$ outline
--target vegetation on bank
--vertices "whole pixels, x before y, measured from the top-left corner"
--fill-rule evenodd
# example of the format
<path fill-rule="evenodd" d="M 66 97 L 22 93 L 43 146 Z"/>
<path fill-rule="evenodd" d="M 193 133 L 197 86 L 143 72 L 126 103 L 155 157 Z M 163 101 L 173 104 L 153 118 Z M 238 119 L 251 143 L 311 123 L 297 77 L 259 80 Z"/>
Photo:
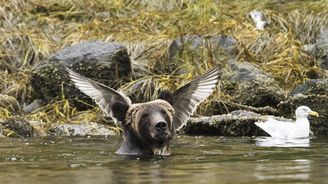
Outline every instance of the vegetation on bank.
<path fill-rule="evenodd" d="M 122 43 L 127 47 L 133 64 L 142 64 L 148 75 L 142 79 L 155 81 L 155 89 L 163 88 L 172 89 L 178 88 L 177 84 L 183 85 L 196 75 L 204 72 L 216 64 L 224 66 L 229 56 L 223 52 L 213 54 L 208 46 L 196 54 L 180 54 L 174 60 L 179 68 L 173 71 L 157 71 L 155 65 L 166 65 L 169 44 L 175 39 L 190 35 L 198 35 L 209 36 L 223 34 L 233 35 L 238 42 L 238 60 L 253 63 L 274 77 L 281 87 L 289 90 L 313 75 L 320 75 L 324 72 L 317 66 L 315 59 L 316 55 L 305 50 L 304 46 L 315 42 L 316 37 L 321 28 L 327 28 L 328 24 L 327 14 L 328 4 L 326 0 L 310 1 L 251 0 L 247 1 L 239 0 L 170 0 L 166 1 L 138 0 L 61 0 L 57 1 L 51 0 L 0 0 L 0 119 L 4 119 L 18 116 L 30 120 L 40 120 L 49 124 L 57 122 L 77 122 L 102 121 L 103 117 L 97 107 L 87 111 L 78 111 L 69 103 L 64 94 L 61 101 L 56 101 L 28 114 L 22 112 L 21 108 L 33 101 L 30 80 L 33 68 L 46 60 L 50 54 L 67 46 L 86 40 L 102 40 L 110 42 L 114 41 Z M 255 9 L 263 11 L 270 24 L 262 31 L 255 30 L 254 22 L 248 17 L 248 13 Z M 140 78 L 132 77 L 130 84 L 122 84 L 125 89 Z M 181 74 L 177 70 L 182 68 L 185 73 Z M 172 84 L 171 80 L 178 81 Z"/>

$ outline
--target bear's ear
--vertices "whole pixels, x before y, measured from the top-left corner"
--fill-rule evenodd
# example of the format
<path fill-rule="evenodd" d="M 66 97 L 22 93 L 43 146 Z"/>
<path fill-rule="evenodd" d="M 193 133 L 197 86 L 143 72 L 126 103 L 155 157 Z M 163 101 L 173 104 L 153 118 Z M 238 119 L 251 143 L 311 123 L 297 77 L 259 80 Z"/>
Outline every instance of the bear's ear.
<path fill-rule="evenodd" d="M 171 92 L 166 90 L 164 90 L 160 92 L 158 96 L 158 99 L 160 99 L 164 100 L 168 102 L 173 106 L 173 96 Z"/>
<path fill-rule="evenodd" d="M 127 112 L 129 108 L 129 105 L 128 105 L 124 103 L 118 102 L 114 102 L 112 106 L 111 107 L 112 112 L 112 116 L 122 123 L 125 123 L 125 117 Z"/>

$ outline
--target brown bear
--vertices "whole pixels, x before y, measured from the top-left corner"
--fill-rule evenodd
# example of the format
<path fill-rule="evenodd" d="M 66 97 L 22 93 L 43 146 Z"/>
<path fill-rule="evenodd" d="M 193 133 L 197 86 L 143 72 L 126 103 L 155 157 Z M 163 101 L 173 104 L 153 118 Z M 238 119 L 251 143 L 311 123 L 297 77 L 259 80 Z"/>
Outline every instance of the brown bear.
<path fill-rule="evenodd" d="M 217 66 L 206 73 L 180 88 L 173 93 L 166 91 L 162 91 L 159 95 L 157 100 L 152 101 L 145 103 L 133 103 L 123 92 L 115 90 L 102 84 L 82 76 L 66 68 L 71 79 L 77 88 L 92 98 L 104 112 L 115 120 L 121 122 L 124 133 L 124 140 L 120 148 L 117 152 L 118 154 L 141 155 L 170 155 L 169 143 L 173 136 L 187 121 L 196 109 L 198 105 L 208 97 L 213 91 L 218 81 L 219 69 Z"/>

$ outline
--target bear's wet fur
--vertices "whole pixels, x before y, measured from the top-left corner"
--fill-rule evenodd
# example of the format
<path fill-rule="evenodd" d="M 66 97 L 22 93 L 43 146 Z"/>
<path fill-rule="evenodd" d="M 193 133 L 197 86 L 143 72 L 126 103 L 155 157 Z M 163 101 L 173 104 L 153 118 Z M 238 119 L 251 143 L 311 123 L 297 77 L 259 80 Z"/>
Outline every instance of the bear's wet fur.
<path fill-rule="evenodd" d="M 123 127 L 124 131 L 124 140 L 120 148 L 117 152 L 119 154 L 144 155 L 169 155 L 169 143 L 172 138 L 174 134 L 173 124 L 174 110 L 172 106 L 168 102 L 164 100 L 160 99 L 145 103 L 134 104 L 129 107 L 123 104 L 113 104 L 113 116 L 122 122 Z"/>
<path fill-rule="evenodd" d="M 131 99 L 124 94 L 121 90 L 115 90 L 98 82 L 80 75 L 65 67 L 74 85 L 87 95 L 93 99 L 106 115 L 120 122 L 124 131 L 124 140 L 120 148 L 117 152 L 118 154 L 133 155 L 170 155 L 169 143 L 175 133 L 179 131 L 187 122 L 190 117 L 194 112 L 199 104 L 207 98 L 213 91 L 217 85 L 220 67 L 213 68 L 203 75 L 197 77 L 192 81 L 179 88 L 172 93 L 165 90 L 160 93 L 157 100 L 144 103 L 132 103 Z"/>

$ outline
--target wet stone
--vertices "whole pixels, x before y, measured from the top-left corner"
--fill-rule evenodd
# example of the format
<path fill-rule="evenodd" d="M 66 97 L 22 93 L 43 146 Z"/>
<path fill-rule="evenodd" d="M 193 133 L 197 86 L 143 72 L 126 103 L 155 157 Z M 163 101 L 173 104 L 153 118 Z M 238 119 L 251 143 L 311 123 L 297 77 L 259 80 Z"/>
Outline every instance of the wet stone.
<path fill-rule="evenodd" d="M 56 126 L 50 129 L 49 128 L 48 134 L 54 136 L 80 136 L 97 135 L 101 135 L 106 136 L 111 135 L 115 135 L 114 131 L 110 130 L 109 128 L 104 125 L 99 124 L 91 122 L 92 123 L 78 124 L 64 124 Z"/>
<path fill-rule="evenodd" d="M 23 107 L 23 112 L 28 113 L 30 113 L 42 107 L 43 105 L 44 107 L 44 104 L 41 100 L 37 99 L 35 100 L 31 103 Z"/>
<path fill-rule="evenodd" d="M 28 121 L 20 119 L 8 119 L 1 122 L 0 122 L 2 127 L 0 132 L 4 132 L 6 128 L 7 131 L 7 135 L 5 136 L 22 137 L 33 137 L 35 134 L 34 128 L 32 127 Z M 8 132 L 9 131 L 11 132 Z"/>
<path fill-rule="evenodd" d="M 51 56 L 47 61 L 45 61 L 33 71 L 31 82 L 34 92 L 34 98 L 39 99 L 47 103 L 56 100 L 60 100 L 65 94 L 65 98 L 70 99 L 76 107 L 82 110 L 90 107 L 79 101 L 81 100 L 92 105 L 92 100 L 76 88 L 72 83 L 62 65 L 64 65 L 73 70 L 87 77 L 114 88 L 119 86 L 123 82 L 128 80 L 131 72 L 131 63 L 126 48 L 118 43 L 108 43 L 100 41 L 87 41 L 89 42 L 84 42 L 64 48 Z"/>
<path fill-rule="evenodd" d="M 183 129 L 184 133 L 192 135 L 201 135 L 222 136 L 266 136 L 267 134 L 253 123 L 259 121 L 264 121 L 269 117 L 252 112 L 248 111 L 244 111 L 238 110 L 239 111 L 234 111 L 229 114 L 219 115 L 208 117 L 195 118 L 191 118 L 187 124 Z M 273 117 L 276 118 L 278 117 Z M 277 118 L 280 119 L 282 118 Z"/>
<path fill-rule="evenodd" d="M 206 111 L 203 115 L 207 116 L 211 116 L 214 114 L 216 115 L 227 114 L 234 111 L 239 110 L 244 110 L 253 112 L 264 115 L 279 115 L 279 111 L 276 108 L 268 106 L 260 107 L 254 107 L 237 103 L 231 101 L 225 100 L 214 100 L 216 101 L 211 101 Z"/>

